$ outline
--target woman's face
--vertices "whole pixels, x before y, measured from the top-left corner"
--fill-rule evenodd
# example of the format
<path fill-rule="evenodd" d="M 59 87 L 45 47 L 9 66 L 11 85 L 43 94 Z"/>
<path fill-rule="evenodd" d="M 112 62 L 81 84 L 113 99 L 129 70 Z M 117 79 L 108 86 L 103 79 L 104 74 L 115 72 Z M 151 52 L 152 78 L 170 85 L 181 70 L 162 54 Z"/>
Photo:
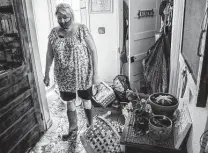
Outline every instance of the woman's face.
<path fill-rule="evenodd" d="M 71 23 L 71 18 L 69 14 L 63 14 L 59 12 L 57 14 L 57 19 L 60 26 L 64 29 L 68 29 L 70 27 Z"/>

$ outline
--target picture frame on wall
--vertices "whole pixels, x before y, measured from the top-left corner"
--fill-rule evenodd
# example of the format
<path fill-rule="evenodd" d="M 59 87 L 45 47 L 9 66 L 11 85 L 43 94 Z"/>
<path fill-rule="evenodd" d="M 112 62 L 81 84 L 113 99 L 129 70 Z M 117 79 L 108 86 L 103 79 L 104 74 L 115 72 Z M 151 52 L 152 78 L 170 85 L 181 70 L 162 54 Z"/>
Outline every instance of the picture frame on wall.
<path fill-rule="evenodd" d="M 112 13 L 113 11 L 113 0 L 90 0 L 90 12 L 93 13 Z"/>

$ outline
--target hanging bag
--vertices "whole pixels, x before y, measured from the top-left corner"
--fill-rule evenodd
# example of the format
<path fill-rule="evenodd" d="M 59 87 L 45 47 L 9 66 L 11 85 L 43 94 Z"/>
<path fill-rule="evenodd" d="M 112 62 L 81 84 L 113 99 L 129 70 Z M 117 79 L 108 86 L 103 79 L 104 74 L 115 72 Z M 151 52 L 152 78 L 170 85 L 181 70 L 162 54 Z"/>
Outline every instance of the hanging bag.
<path fill-rule="evenodd" d="M 126 92 L 129 88 L 130 90 L 130 83 L 128 77 L 124 75 L 118 75 L 114 78 L 113 83 L 113 89 L 116 95 L 117 100 L 124 102 L 124 101 L 128 101 L 126 97 Z"/>
<path fill-rule="evenodd" d="M 149 50 L 146 57 L 143 61 L 142 63 L 143 65 L 145 81 L 146 81 L 147 89 L 148 93 L 163 92 L 167 92 L 168 88 L 168 69 L 169 65 L 168 65 L 165 53 L 169 48 L 166 41 L 167 41 L 166 37 L 164 33 L 162 33 L 162 34 L 158 40 L 155 43 Z"/>

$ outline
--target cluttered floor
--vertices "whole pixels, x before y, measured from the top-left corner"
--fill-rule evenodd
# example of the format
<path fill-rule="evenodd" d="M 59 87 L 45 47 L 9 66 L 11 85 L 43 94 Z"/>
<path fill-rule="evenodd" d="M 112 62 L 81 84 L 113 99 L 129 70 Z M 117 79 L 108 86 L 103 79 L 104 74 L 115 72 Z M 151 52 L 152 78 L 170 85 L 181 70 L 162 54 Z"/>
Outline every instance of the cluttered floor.
<path fill-rule="evenodd" d="M 87 128 L 86 125 L 86 121 L 84 111 L 81 105 L 77 107 L 78 119 L 78 132 L 74 135 L 67 141 L 62 141 L 61 136 L 62 134 L 66 134 L 67 132 L 68 126 L 68 122 L 66 114 L 66 105 L 60 100 L 59 96 L 55 90 L 53 90 L 47 96 L 50 113 L 50 117 L 51 117 L 53 123 L 52 125 L 42 137 L 36 145 L 27 152 L 30 153 L 86 153 L 86 152 L 80 140 L 80 134 L 84 132 Z M 110 122 L 114 125 L 118 125 L 122 126 L 124 123 L 124 118 L 121 114 L 121 112 L 116 111 L 116 114 L 114 110 L 114 113 L 112 113 L 107 117 Z M 110 109 L 112 108 L 93 107 L 93 116 L 101 116 L 107 114 L 107 112 L 111 111 Z"/>
<path fill-rule="evenodd" d="M 56 89 L 50 92 L 47 97 L 51 118 L 53 123 L 52 125 L 36 145 L 27 152 L 30 153 L 109 153 L 118 153 L 129 152 L 133 153 L 138 152 L 151 152 L 168 152 L 172 150 L 174 153 L 178 152 L 182 153 L 186 152 L 186 148 L 183 142 L 191 126 L 191 119 L 187 107 L 185 107 L 178 109 L 179 102 L 173 95 L 166 93 L 154 93 L 150 95 L 139 92 L 136 90 L 134 91 L 130 89 L 127 79 L 123 76 L 119 76 L 114 79 L 113 85 L 110 86 L 103 82 L 98 85 L 93 93 L 92 101 L 93 125 L 87 128 L 85 115 L 83 107 L 81 104 L 77 106 L 78 122 L 78 131 L 71 136 L 66 142 L 61 139 L 62 134 L 66 134 L 68 129 L 68 122 L 66 110 L 66 104 L 62 102 Z M 76 104 L 81 102 L 78 98 Z M 181 138 L 178 140 L 175 138 Z M 136 148 L 131 146 L 137 146 Z"/>

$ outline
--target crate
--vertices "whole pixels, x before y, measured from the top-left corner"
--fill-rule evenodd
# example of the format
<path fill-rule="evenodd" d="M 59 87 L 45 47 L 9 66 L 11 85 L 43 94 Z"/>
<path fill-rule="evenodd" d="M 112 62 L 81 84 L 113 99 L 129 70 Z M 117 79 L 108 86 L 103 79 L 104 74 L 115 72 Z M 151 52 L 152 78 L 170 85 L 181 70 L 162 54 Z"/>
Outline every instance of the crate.
<path fill-rule="evenodd" d="M 121 153 L 122 151 L 120 143 L 120 136 L 118 133 L 107 120 L 102 117 L 95 117 L 95 120 L 93 125 L 88 128 L 85 132 L 81 134 L 80 138 L 83 145 L 87 153 Z"/>
<path fill-rule="evenodd" d="M 98 88 L 98 91 L 97 92 L 92 98 L 95 102 L 104 107 L 106 107 L 111 103 L 116 100 L 116 97 L 114 92 L 112 88 L 104 82 L 101 82 L 97 88 Z"/>

